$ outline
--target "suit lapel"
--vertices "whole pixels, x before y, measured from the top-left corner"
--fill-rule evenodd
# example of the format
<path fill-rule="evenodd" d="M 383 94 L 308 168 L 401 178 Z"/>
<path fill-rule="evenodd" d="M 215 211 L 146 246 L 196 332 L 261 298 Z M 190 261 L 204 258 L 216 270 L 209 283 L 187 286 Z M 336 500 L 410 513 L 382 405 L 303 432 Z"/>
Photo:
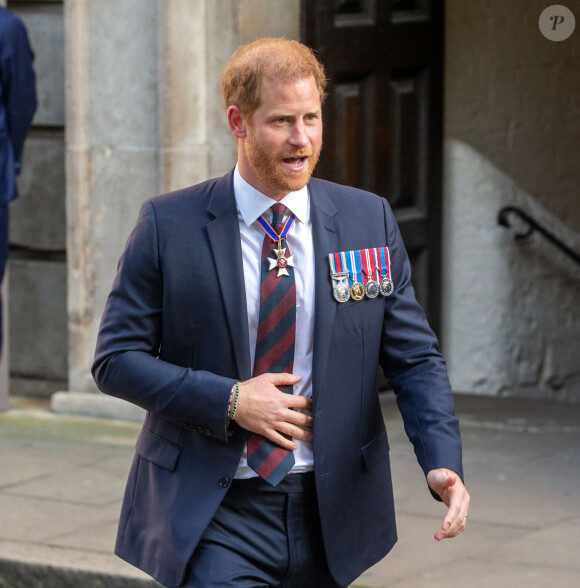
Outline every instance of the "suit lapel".
<path fill-rule="evenodd" d="M 337 211 L 327 190 L 324 189 L 324 185 L 313 179 L 309 184 L 309 189 L 311 200 L 311 211 L 315 260 L 315 316 L 313 350 L 313 400 L 316 405 L 319 391 L 323 389 L 323 378 L 329 350 L 330 342 L 336 311 L 336 305 L 331 297 L 330 279 L 329 274 L 328 254 L 339 250 L 338 245 L 338 235 L 336 215 Z"/>
<path fill-rule="evenodd" d="M 218 180 L 215 187 L 207 210 L 214 218 L 207 226 L 208 235 L 220 286 L 221 294 L 227 318 L 238 371 L 238 377 L 243 381 L 251 377 L 248 323 L 239 225 L 233 187 L 233 171 Z"/>

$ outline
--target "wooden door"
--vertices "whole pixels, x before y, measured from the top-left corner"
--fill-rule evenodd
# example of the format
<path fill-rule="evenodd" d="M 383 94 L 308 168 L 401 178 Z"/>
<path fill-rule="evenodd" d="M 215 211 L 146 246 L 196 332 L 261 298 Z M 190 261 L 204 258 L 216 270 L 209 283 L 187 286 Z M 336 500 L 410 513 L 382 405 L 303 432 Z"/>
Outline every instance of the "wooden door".
<path fill-rule="evenodd" d="M 416 292 L 433 328 L 439 330 L 440 289 L 442 125 L 443 0 L 302 0 L 302 40 L 314 49 L 325 66 L 329 79 L 328 96 L 324 109 L 324 147 L 316 172 L 319 177 L 368 190 L 387 198 L 396 215 L 411 261 Z"/>

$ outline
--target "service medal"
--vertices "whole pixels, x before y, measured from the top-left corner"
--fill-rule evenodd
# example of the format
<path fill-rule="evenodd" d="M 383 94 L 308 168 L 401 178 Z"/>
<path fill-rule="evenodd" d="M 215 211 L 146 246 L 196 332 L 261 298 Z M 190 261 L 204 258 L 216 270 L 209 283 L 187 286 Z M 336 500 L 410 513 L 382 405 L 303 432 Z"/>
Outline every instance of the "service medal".
<path fill-rule="evenodd" d="M 368 298 L 372 299 L 377 297 L 379 293 L 379 286 L 375 280 L 369 279 L 366 283 L 364 289 L 365 287 L 365 293 Z"/>
<path fill-rule="evenodd" d="M 391 274 L 390 269 L 390 256 L 388 247 L 383 247 L 381 248 L 375 248 L 374 253 L 376 266 L 380 267 L 380 271 L 382 279 L 379 284 L 379 290 L 382 295 L 386 297 L 391 295 L 394 291 L 394 284 L 390 277 Z"/>
<path fill-rule="evenodd" d="M 379 285 L 379 289 L 381 294 L 384 296 L 389 296 L 393 293 L 394 289 L 394 285 L 391 279 L 384 276 Z"/>
<path fill-rule="evenodd" d="M 337 302 L 341 303 L 349 300 L 350 296 L 350 290 L 346 281 L 348 277 L 348 272 L 331 272 L 331 277 L 333 284 L 333 296 Z M 331 268 L 335 269 L 335 267 L 331 262 Z"/>
<path fill-rule="evenodd" d="M 363 272 L 367 280 L 365 284 L 365 292 L 366 296 L 370 299 L 376 298 L 379 293 L 379 286 L 377 282 L 373 279 L 374 274 L 376 274 L 376 268 L 377 267 L 373 268 L 371 261 L 369 249 L 364 249 L 364 264 L 361 256 L 361 266 L 364 265 Z M 359 254 L 360 257 L 360 251 Z"/>
<path fill-rule="evenodd" d="M 333 295 L 336 301 L 340 303 L 343 303 L 348 301 L 350 297 L 350 291 L 347 285 L 343 280 L 333 287 Z"/>
<path fill-rule="evenodd" d="M 354 300 L 358 301 L 363 299 L 364 298 L 365 290 L 362 284 L 356 281 L 355 281 L 351 287 L 350 290 L 350 294 L 353 299 Z"/>
<path fill-rule="evenodd" d="M 358 252 L 352 251 L 348 252 L 350 263 L 350 267 L 348 266 L 348 262 L 344 264 L 351 270 L 352 274 L 350 274 L 352 281 L 352 285 L 350 289 L 350 294 L 354 301 L 358 301 L 363 300 L 365 291 L 363 286 L 358 280 L 358 275 L 360 268 L 357 263 L 360 259 Z M 346 260 L 346 254 L 345 256 L 345 262 Z"/>
<path fill-rule="evenodd" d="M 290 267 L 295 267 L 292 254 L 287 257 L 285 257 L 286 248 L 280 248 L 280 244 L 278 248 L 273 251 L 276 254 L 276 258 L 267 257 L 269 265 L 269 270 L 278 269 L 277 277 L 285 276 L 289 276 L 287 268 Z"/>

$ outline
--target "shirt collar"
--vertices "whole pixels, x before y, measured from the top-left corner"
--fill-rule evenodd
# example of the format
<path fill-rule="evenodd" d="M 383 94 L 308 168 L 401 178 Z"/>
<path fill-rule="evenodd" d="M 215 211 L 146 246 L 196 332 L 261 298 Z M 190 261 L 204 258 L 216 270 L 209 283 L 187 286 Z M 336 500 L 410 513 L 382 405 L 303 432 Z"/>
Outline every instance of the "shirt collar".
<path fill-rule="evenodd" d="M 233 181 L 235 197 L 237 207 L 243 219 L 247 226 L 251 225 L 275 203 L 272 199 L 257 190 L 243 179 L 236 164 Z M 307 223 L 309 219 L 310 207 L 308 188 L 305 185 L 302 189 L 288 194 L 280 201 L 283 204 L 295 215 L 297 220 L 303 223 Z"/>

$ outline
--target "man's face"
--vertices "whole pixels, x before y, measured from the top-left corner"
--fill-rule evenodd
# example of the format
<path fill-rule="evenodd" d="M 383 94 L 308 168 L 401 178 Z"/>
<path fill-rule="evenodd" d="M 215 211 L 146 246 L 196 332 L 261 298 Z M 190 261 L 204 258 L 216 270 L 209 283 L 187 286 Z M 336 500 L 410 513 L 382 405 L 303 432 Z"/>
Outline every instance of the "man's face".
<path fill-rule="evenodd" d="M 262 83 L 262 104 L 254 113 L 247 125 L 247 135 L 243 142 L 239 160 L 240 173 L 245 180 L 263 193 L 276 200 L 280 200 L 289 192 L 299 190 L 309 181 L 319 157 L 322 145 L 322 122 L 320 97 L 313 77 L 290 81 L 264 79 Z"/>

